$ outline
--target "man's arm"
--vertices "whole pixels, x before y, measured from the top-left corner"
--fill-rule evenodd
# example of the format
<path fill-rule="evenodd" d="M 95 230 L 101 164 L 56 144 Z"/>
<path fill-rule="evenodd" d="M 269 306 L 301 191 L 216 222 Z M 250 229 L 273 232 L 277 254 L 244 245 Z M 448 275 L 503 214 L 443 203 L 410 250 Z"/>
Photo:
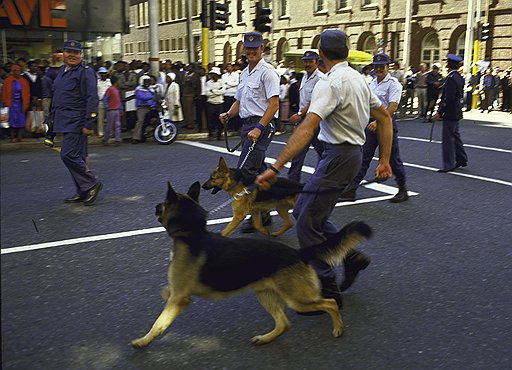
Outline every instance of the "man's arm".
<path fill-rule="evenodd" d="M 268 101 L 268 105 L 262 117 L 259 122 L 262 126 L 267 126 L 268 124 L 273 118 L 279 107 L 279 96 L 272 96 Z M 262 129 L 256 127 L 248 133 L 247 137 L 251 140 L 256 141 L 261 135 Z"/>
<path fill-rule="evenodd" d="M 391 117 L 386 109 L 381 105 L 380 107 L 371 111 L 371 116 L 375 118 L 377 122 L 377 135 L 379 143 L 379 163 L 375 171 L 375 175 L 377 179 L 384 180 L 391 176 L 392 172 L 389 164 L 389 160 L 391 151 L 393 132 Z"/>
<path fill-rule="evenodd" d="M 304 120 L 301 125 L 299 125 L 292 135 L 272 166 L 257 177 L 256 183 L 261 189 L 268 190 L 278 173 L 286 163 L 296 156 L 310 142 L 314 135 L 316 130 L 321 122 L 321 118 L 315 113 L 309 113 Z"/>
<path fill-rule="evenodd" d="M 219 116 L 220 121 L 224 124 L 231 118 L 237 115 L 239 111 L 240 103 L 240 101 L 239 100 L 235 100 L 235 101 L 227 112 L 221 113 Z"/>

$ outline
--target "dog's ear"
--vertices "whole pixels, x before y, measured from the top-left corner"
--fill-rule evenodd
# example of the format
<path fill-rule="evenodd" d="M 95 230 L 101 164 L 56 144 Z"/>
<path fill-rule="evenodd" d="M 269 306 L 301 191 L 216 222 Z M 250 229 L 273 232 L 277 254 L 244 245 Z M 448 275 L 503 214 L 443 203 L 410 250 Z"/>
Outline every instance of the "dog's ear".
<path fill-rule="evenodd" d="M 219 165 L 218 166 L 221 171 L 226 172 L 229 170 L 229 169 L 223 157 L 221 156 L 219 161 Z"/>
<path fill-rule="evenodd" d="M 200 183 L 197 181 L 191 185 L 188 191 L 187 195 L 195 201 L 198 202 L 200 191 Z"/>
<path fill-rule="evenodd" d="M 178 200 L 178 195 L 174 190 L 169 181 L 168 184 L 168 188 L 166 201 L 169 203 L 176 203 Z"/>

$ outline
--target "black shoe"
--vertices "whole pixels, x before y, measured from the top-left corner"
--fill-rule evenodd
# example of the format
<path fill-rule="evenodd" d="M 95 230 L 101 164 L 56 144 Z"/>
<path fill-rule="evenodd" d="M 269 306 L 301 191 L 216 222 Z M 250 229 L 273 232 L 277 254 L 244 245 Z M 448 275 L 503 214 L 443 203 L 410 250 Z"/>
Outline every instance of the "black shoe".
<path fill-rule="evenodd" d="M 65 199 L 64 200 L 65 203 L 79 203 L 83 201 L 85 197 L 81 195 L 77 194 L 76 195 L 69 197 Z"/>
<path fill-rule="evenodd" d="M 254 227 L 252 217 L 247 220 L 244 223 L 241 230 L 242 233 L 252 233 L 256 231 Z M 269 226 L 272 224 L 272 220 L 270 215 L 269 212 L 263 212 L 261 213 L 262 225 L 265 226 Z"/>
<path fill-rule="evenodd" d="M 406 201 L 409 198 L 407 190 L 405 187 L 400 187 L 398 192 L 394 197 L 389 200 L 392 203 L 398 203 Z"/>
<path fill-rule="evenodd" d="M 361 253 L 353 251 L 351 251 L 347 256 L 344 262 L 345 277 L 341 284 L 340 283 L 339 290 L 342 292 L 348 289 L 354 282 L 356 278 L 360 271 L 366 269 L 370 263 L 370 259 Z"/>
<path fill-rule="evenodd" d="M 456 163 L 456 168 L 463 167 L 467 167 L 467 162 L 464 162 L 460 163 Z"/>
<path fill-rule="evenodd" d="M 449 169 L 441 169 L 437 170 L 437 172 L 444 173 L 450 172 L 455 170 L 457 168 L 453 168 Z"/>
<path fill-rule="evenodd" d="M 356 200 L 356 189 L 352 190 L 345 191 L 339 196 L 339 200 L 342 201 L 348 201 L 352 202 Z"/>
<path fill-rule="evenodd" d="M 92 205 L 97 197 L 99 193 L 102 188 L 102 184 L 103 183 L 99 182 L 90 189 L 88 191 L 83 201 L 86 206 Z"/>
<path fill-rule="evenodd" d="M 131 139 L 131 144 L 137 144 L 143 142 L 141 140 L 133 139 Z"/>
<path fill-rule="evenodd" d="M 334 278 L 327 279 L 323 278 L 325 279 L 320 279 L 322 289 L 321 293 L 323 298 L 331 299 L 335 300 L 337 304 L 339 309 L 341 309 L 343 304 L 342 299 L 341 293 L 338 287 Z M 297 315 L 308 316 L 316 316 L 321 315 L 327 313 L 324 311 L 314 311 L 302 312 L 296 311 Z"/>

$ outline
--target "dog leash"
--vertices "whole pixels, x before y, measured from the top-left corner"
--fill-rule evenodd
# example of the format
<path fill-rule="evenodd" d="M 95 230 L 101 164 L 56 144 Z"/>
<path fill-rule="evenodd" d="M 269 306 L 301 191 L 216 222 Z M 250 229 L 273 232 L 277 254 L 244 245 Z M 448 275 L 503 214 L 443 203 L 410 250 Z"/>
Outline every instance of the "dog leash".
<path fill-rule="evenodd" d="M 240 147 L 246 139 L 245 138 L 240 140 L 240 142 L 232 149 L 230 148 L 228 140 L 228 125 L 229 119 L 228 121 L 224 123 L 224 136 L 226 148 L 228 151 L 228 152 L 232 153 Z"/>
<path fill-rule="evenodd" d="M 211 214 L 215 213 L 219 211 L 223 208 L 230 204 L 235 200 L 239 200 L 240 199 L 244 196 L 249 194 L 256 188 L 256 184 L 254 183 L 244 188 L 241 192 L 235 194 L 234 196 L 215 208 L 208 212 Z"/>

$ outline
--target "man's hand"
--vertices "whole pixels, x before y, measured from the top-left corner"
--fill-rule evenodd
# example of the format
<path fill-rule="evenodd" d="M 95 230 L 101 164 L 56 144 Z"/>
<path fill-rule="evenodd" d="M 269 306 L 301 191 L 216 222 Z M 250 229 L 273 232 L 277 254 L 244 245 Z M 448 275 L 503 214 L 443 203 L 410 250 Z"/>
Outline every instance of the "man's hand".
<path fill-rule="evenodd" d="M 389 163 L 381 164 L 380 165 L 380 162 L 375 170 L 375 176 L 376 180 L 381 181 L 383 181 L 387 179 L 392 176 L 392 171 L 390 166 Z"/>
<path fill-rule="evenodd" d="M 254 128 L 247 134 L 247 138 L 253 142 L 258 140 L 261 135 L 261 130 L 258 128 Z"/>
<path fill-rule="evenodd" d="M 88 129 L 84 127 L 82 130 L 82 134 L 86 136 L 89 136 L 93 134 L 95 132 L 92 130 Z"/>
<path fill-rule="evenodd" d="M 257 176 L 255 182 L 259 189 L 262 190 L 266 190 L 270 189 L 271 185 L 277 180 L 277 173 L 270 169 L 268 169 L 264 171 L 264 172 Z"/>
<path fill-rule="evenodd" d="M 293 114 L 290 118 L 289 116 L 289 121 L 292 123 L 296 124 L 300 121 L 302 117 L 295 113 L 296 114 Z"/>
<path fill-rule="evenodd" d="M 375 132 L 377 129 L 377 122 L 375 121 L 373 121 L 367 125 L 368 130 L 372 132 Z"/>
<path fill-rule="evenodd" d="M 229 120 L 229 114 L 226 112 L 219 114 L 219 119 L 223 125 L 224 124 Z"/>
<path fill-rule="evenodd" d="M 439 113 L 437 113 L 435 114 L 430 118 L 434 121 L 439 121 L 441 117 L 440 117 Z"/>

